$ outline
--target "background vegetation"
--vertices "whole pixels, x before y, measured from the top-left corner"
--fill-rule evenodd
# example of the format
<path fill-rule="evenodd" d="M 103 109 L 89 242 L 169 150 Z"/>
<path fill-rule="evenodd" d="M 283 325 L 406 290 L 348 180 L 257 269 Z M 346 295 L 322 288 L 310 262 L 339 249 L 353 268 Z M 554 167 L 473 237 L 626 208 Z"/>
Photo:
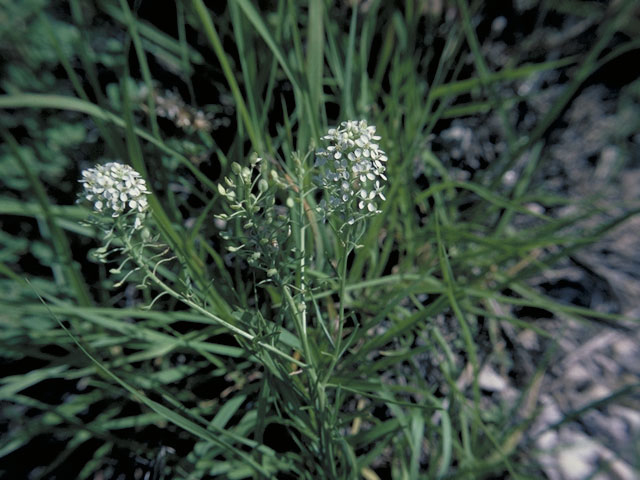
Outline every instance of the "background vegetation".
<path fill-rule="evenodd" d="M 0 147 L 0 314 L 1 410 L 0 471 L 9 478 L 183 478 L 539 478 L 550 473 L 539 456 L 537 439 L 571 421 L 616 402 L 638 407 L 638 370 L 593 400 L 564 409 L 554 421 L 539 426 L 546 375 L 566 346 L 559 340 L 577 324 L 636 336 L 634 298 L 580 255 L 638 217 L 638 193 L 622 194 L 621 175 L 637 168 L 640 85 L 638 78 L 639 19 L 636 1 L 507 2 L 499 7 L 469 1 L 249 2 L 71 0 L 0 1 L 0 126 L 4 143 Z M 331 125 L 361 117 L 375 126 L 389 158 L 387 200 L 349 257 L 342 298 L 338 272 L 339 246 L 327 226 L 318 221 L 290 240 L 298 252 L 306 237 L 313 292 L 307 299 L 311 317 L 308 338 L 291 327 L 283 291 L 264 281 L 267 276 L 228 252 L 220 234 L 227 226 L 213 218 L 227 207 L 217 188 L 234 161 L 246 167 L 254 151 L 289 178 L 296 172 L 294 158 L 308 156 Z M 82 224 L 90 212 L 76 203 L 80 170 L 114 159 L 140 170 L 154 192 L 150 202 L 161 240 L 177 256 L 160 269 L 181 294 L 201 294 L 206 311 L 230 318 L 254 337 L 248 341 L 151 285 L 137 290 L 141 279 L 110 273 L 119 263 L 103 264 L 94 259 L 103 232 Z M 293 363 L 263 351 L 258 340 L 322 370 L 340 310 L 345 309 L 343 355 L 325 382 L 328 405 L 317 406 L 313 383 Z M 638 434 L 598 469 L 607 472 L 616 459 L 637 468 Z M 629 272 L 625 286 L 637 281 L 637 251 L 608 270 Z M 574 104 L 594 87 L 602 88 L 593 111 Z M 607 117 L 607 157 L 591 124 Z M 548 273 L 579 265 L 581 274 L 570 282 Z M 305 340 L 313 346 L 307 359 L 301 347 Z M 295 185 L 309 186 L 310 175 Z"/>

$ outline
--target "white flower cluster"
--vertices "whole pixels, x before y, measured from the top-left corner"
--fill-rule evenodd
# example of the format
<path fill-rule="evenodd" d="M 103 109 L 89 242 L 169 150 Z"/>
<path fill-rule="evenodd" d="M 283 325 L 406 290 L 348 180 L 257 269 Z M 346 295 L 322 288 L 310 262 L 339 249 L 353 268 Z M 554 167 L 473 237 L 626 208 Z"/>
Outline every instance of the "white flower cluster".
<path fill-rule="evenodd" d="M 337 212 L 347 224 L 352 224 L 359 219 L 380 212 L 376 199 L 386 200 L 383 191 L 387 157 L 375 142 L 381 139 L 375 133 L 375 126 L 369 126 L 365 120 L 342 122 L 337 129 L 330 129 L 322 139 L 329 144 L 316 152 L 316 164 L 324 174 L 316 178 L 316 182 L 324 191 L 327 198 L 320 203 L 320 209 L 328 213 Z"/>
<path fill-rule="evenodd" d="M 103 165 L 98 165 L 94 168 L 84 169 L 80 182 L 84 188 L 81 198 L 93 204 L 94 210 L 99 213 L 116 218 L 127 212 L 135 212 L 134 230 L 141 227 L 148 205 L 146 196 L 150 193 L 147 189 L 145 181 L 137 171 L 127 165 L 114 162 L 110 162 Z"/>

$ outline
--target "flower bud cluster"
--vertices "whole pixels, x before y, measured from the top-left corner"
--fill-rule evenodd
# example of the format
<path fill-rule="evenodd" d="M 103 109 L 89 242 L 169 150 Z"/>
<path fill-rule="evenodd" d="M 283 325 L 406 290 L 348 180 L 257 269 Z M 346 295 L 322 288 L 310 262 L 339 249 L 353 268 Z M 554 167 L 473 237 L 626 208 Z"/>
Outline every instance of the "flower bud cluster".
<path fill-rule="evenodd" d="M 291 234 L 289 205 L 277 205 L 276 192 L 286 186 L 274 169 L 268 169 L 268 164 L 258 157 L 253 157 L 249 167 L 243 167 L 234 162 L 231 167 L 233 175 L 224 178 L 224 185 L 218 184 L 218 192 L 226 199 L 230 213 L 216 215 L 217 219 L 225 222 L 226 228 L 221 235 L 228 243 L 227 250 L 245 258 L 250 265 L 260 267 L 269 272 L 273 272 L 283 254 L 282 247 Z"/>
<path fill-rule="evenodd" d="M 342 222 L 351 225 L 357 221 L 380 212 L 378 205 L 378 200 L 385 200 L 383 189 L 386 178 L 385 174 L 387 157 L 376 142 L 381 138 L 375 134 L 375 127 L 368 125 L 365 120 L 342 122 L 338 128 L 330 129 L 322 139 L 326 144 L 325 148 L 316 150 L 316 165 L 322 173 L 313 180 L 323 191 L 324 197 L 319 206 L 319 211 L 326 215 L 337 214 Z"/>
<path fill-rule="evenodd" d="M 147 189 L 145 181 L 137 171 L 127 165 L 115 162 L 110 162 L 103 165 L 98 165 L 94 168 L 85 169 L 82 173 L 82 178 L 79 182 L 83 184 L 83 191 L 80 195 L 80 199 L 91 203 L 95 212 L 104 217 L 116 218 L 132 212 L 135 217 L 133 228 L 137 229 L 141 227 L 148 207 L 147 195 L 151 193 Z"/>

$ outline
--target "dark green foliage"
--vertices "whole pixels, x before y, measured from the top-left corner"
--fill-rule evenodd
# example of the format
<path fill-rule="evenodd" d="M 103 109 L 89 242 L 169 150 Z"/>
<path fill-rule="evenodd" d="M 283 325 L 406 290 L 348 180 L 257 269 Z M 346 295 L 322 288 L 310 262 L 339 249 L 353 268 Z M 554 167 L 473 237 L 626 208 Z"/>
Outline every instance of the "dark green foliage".
<path fill-rule="evenodd" d="M 565 303 L 533 288 L 531 279 L 598 240 L 638 213 L 638 203 L 599 204 L 600 192 L 571 199 L 547 183 L 553 133 L 574 98 L 607 63 L 638 47 L 632 1 L 616 2 L 605 14 L 592 2 L 556 2 L 536 7 L 537 14 L 599 18 L 584 36 L 567 38 L 565 47 L 535 46 L 541 31 L 505 33 L 508 54 L 499 52 L 481 3 L 439 2 L 365 2 L 291 1 L 167 2 L 0 0 L 0 130 L 0 359 L 4 374 L 0 382 L 0 473 L 10 478 L 119 478 L 154 472 L 154 478 L 498 478 L 535 478 L 540 471 L 525 433 L 535 418 L 540 377 L 557 349 L 546 323 L 516 312 L 527 307 L 556 318 L 617 324 L 629 320 L 614 312 Z M 348 253 L 333 230 L 314 215 L 317 200 L 310 173 L 320 137 L 339 121 L 362 118 L 375 127 L 388 158 L 386 200 Z M 90 211 L 75 203 L 80 170 L 109 160 L 129 164 L 144 176 L 153 192 L 149 199 L 156 236 L 143 245 L 121 245 L 142 267 L 121 284 L 128 267 L 116 256 L 107 264 L 94 261 L 104 233 L 83 223 Z M 247 167 L 254 151 L 279 174 L 282 192 L 268 196 L 274 206 L 290 201 L 292 233 L 277 237 L 289 258 L 277 254 L 278 275 L 229 254 L 221 234 L 243 226 L 214 221 L 230 207 L 217 188 L 235 163 Z M 638 80 L 621 86 L 619 110 L 630 120 L 618 130 L 621 172 L 636 146 L 628 140 L 640 124 Z M 480 389 L 479 372 L 488 364 L 517 379 L 518 396 L 510 404 Z M 503 350 L 510 332 L 531 329 L 541 341 L 538 363 L 520 369 L 518 355 Z M 627 386 L 609 400 L 632 394 L 636 386 Z M 167 9 L 160 22 L 152 9 Z M 582 8 L 559 12 L 568 3 Z"/>

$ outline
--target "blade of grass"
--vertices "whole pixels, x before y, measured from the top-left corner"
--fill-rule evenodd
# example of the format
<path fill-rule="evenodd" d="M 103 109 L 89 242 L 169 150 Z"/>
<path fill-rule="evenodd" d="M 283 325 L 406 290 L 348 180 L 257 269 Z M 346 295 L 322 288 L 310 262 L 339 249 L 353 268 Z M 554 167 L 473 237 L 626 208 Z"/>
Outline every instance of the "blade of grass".
<path fill-rule="evenodd" d="M 307 79 L 312 116 L 317 118 L 326 117 L 326 113 L 323 108 L 321 110 L 323 93 L 324 61 L 324 0 L 309 0 L 309 7 L 307 27 L 307 38 L 306 67 Z M 312 133 L 314 139 L 318 137 L 320 132 L 315 129 Z"/>
<path fill-rule="evenodd" d="M 0 95 L 0 108 L 49 108 L 79 112 L 108 121 L 120 127 L 125 128 L 126 124 L 125 120 L 97 105 L 75 98 L 57 95 L 33 94 L 18 94 L 14 95 Z M 201 172 L 189 159 L 140 128 L 134 127 L 135 134 L 155 146 L 160 150 L 170 155 L 184 166 L 201 182 L 213 192 L 217 192 L 217 185 Z"/>
<path fill-rule="evenodd" d="M 254 148 L 260 155 L 264 155 L 264 141 L 257 131 L 251 116 L 247 108 L 241 91 L 235 78 L 235 76 L 228 59 L 208 10 L 202 0 L 193 0 L 193 4 L 205 34 L 210 43 L 217 57 L 227 81 L 230 87 L 241 118 Z"/>
<path fill-rule="evenodd" d="M 65 273 L 65 278 L 80 305 L 87 306 L 92 304 L 91 298 L 88 287 L 83 276 L 81 275 L 79 265 L 74 261 L 70 245 L 65 233 L 58 225 L 50 207 L 51 203 L 47 195 L 45 187 L 40 180 L 32 171 L 28 163 L 23 157 L 18 144 L 14 137 L 7 130 L 1 129 L 0 134 L 9 147 L 14 157 L 20 166 L 34 193 L 45 219 L 47 230 L 42 232 L 45 238 L 49 237 L 52 243 L 58 259 Z"/>
<path fill-rule="evenodd" d="M 488 91 L 493 107 L 497 109 L 501 120 L 509 150 L 514 150 L 516 143 L 516 137 L 501 98 L 495 88 L 494 84 L 488 81 L 490 72 L 484 59 L 481 50 L 474 28 L 472 25 L 468 6 L 466 0 L 458 0 L 457 2 L 461 15 L 461 19 L 467 42 L 470 47 L 479 76 L 480 82 Z"/>
<path fill-rule="evenodd" d="M 479 366 L 477 354 L 476 345 L 471 334 L 468 322 L 459 305 L 454 292 L 457 290 L 455 281 L 442 238 L 440 230 L 439 213 L 436 211 L 434 222 L 438 252 L 444 283 L 447 288 L 445 292 L 451 307 L 457 319 L 460 326 L 468 359 L 472 366 L 473 372 L 473 392 L 475 408 L 474 421 L 475 426 L 479 421 L 478 414 L 480 407 L 480 391 L 478 382 Z"/>
<path fill-rule="evenodd" d="M 130 33 L 144 82 L 149 93 L 147 97 L 149 118 L 151 122 L 151 129 L 154 137 L 160 139 L 160 132 L 157 120 L 155 98 L 153 94 L 154 88 L 153 82 L 146 56 L 138 31 L 138 21 L 134 16 L 126 0 L 120 0 L 120 6 L 124 14 L 125 21 Z"/>
<path fill-rule="evenodd" d="M 344 118 L 355 118 L 355 107 L 353 99 L 353 94 L 352 79 L 353 79 L 355 43 L 357 26 L 357 16 L 358 8 L 356 3 L 352 7 L 346 56 L 344 70 L 344 85 L 342 95 L 341 109 L 344 109 Z"/>

